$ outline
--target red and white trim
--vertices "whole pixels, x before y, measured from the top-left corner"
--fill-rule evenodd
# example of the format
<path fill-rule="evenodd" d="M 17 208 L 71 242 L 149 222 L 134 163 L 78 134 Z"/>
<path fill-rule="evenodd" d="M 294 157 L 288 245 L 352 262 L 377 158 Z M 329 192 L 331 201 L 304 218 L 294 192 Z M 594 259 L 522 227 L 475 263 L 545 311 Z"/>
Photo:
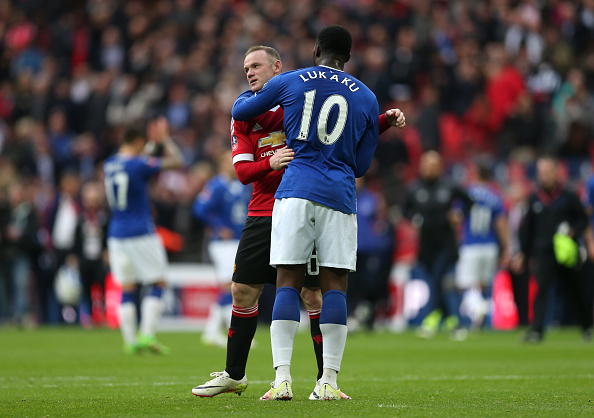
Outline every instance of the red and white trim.
<path fill-rule="evenodd" d="M 321 309 L 316 309 L 318 310 L 308 310 L 308 315 L 310 319 L 319 319 L 321 313 Z"/>
<path fill-rule="evenodd" d="M 232 315 L 237 317 L 246 318 L 250 318 L 258 315 L 258 305 L 257 305 L 253 307 L 245 308 L 241 308 L 234 305 L 233 304 L 232 311 Z"/>

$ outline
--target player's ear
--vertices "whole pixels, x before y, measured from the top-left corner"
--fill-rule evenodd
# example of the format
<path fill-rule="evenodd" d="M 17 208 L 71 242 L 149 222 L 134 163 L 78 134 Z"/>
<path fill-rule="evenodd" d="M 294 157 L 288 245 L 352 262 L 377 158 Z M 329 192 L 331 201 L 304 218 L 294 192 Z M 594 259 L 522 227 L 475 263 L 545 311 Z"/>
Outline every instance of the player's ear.
<path fill-rule="evenodd" d="M 280 60 L 276 60 L 273 66 L 275 74 L 280 74 L 282 71 L 282 63 Z"/>
<path fill-rule="evenodd" d="M 349 53 L 348 57 L 347 55 L 345 62 L 344 60 L 345 63 L 349 61 L 351 57 L 351 53 Z"/>
<path fill-rule="evenodd" d="M 314 46 L 313 55 L 313 59 L 314 63 L 316 63 L 321 54 L 321 49 L 318 43 L 316 41 L 316 43 Z"/>

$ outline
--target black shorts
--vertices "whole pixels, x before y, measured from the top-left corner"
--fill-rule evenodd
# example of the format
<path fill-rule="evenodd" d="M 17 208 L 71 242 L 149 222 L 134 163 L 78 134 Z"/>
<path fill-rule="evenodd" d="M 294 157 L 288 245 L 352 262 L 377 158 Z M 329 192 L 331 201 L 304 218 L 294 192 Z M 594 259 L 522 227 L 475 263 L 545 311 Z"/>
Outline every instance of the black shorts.
<path fill-rule="evenodd" d="M 270 254 L 272 217 L 252 217 L 248 216 L 240 240 L 235 260 L 234 272 L 232 279 L 233 282 L 251 285 L 257 285 L 269 283 L 276 286 L 276 269 L 270 266 Z M 315 275 L 307 275 L 303 284 L 306 287 L 319 287 L 319 276 Z"/>

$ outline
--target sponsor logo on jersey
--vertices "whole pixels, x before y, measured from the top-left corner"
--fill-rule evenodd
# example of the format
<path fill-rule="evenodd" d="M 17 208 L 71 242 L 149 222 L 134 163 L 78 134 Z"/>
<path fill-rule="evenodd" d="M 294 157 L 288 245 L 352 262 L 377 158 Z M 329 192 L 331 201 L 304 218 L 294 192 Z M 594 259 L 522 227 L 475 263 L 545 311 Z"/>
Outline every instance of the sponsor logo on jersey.
<path fill-rule="evenodd" d="M 264 129 L 257 123 L 256 123 L 252 130 L 252 132 L 255 132 Z"/>
<path fill-rule="evenodd" d="M 276 147 L 285 143 L 286 143 L 286 137 L 284 131 L 276 131 L 271 133 L 266 137 L 259 139 L 258 144 L 259 148 L 270 145 L 273 147 Z"/>

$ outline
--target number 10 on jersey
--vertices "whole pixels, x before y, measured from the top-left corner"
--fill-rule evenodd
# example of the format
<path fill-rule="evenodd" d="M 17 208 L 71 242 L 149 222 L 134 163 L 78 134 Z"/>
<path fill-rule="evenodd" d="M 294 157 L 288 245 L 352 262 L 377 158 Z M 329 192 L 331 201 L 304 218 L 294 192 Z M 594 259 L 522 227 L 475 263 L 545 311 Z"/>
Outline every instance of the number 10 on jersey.
<path fill-rule="evenodd" d="M 317 125 L 317 135 L 318 139 L 322 144 L 331 145 L 335 143 L 341 135 L 345 127 L 348 114 L 348 102 L 343 96 L 336 94 L 329 96 L 322 105 L 320 109 Z M 303 141 L 307 141 L 309 136 L 309 130 L 313 112 L 314 102 L 316 94 L 316 89 L 304 92 L 305 98 L 300 129 L 297 139 Z M 331 111 L 334 106 L 338 106 L 338 115 L 335 126 L 329 134 L 328 132 L 328 121 Z"/>

